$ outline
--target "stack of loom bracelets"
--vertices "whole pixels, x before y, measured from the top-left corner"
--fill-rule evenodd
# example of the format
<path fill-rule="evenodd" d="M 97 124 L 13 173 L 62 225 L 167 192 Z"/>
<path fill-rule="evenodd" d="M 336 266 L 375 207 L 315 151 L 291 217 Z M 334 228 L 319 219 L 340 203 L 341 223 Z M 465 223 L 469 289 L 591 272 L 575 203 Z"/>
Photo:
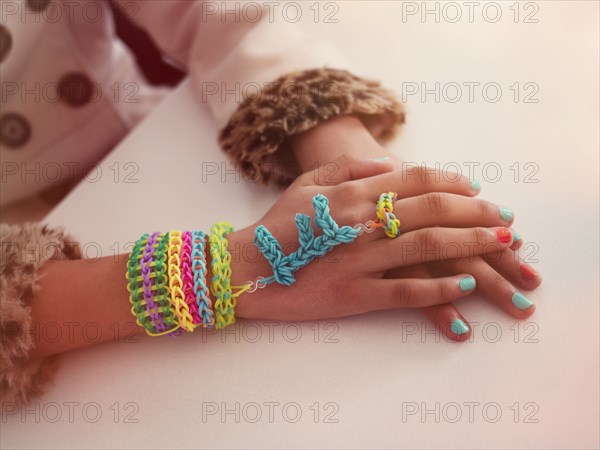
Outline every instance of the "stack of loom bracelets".
<path fill-rule="evenodd" d="M 209 327 L 214 325 L 212 305 L 206 293 L 206 264 L 204 252 L 204 241 L 205 235 L 201 232 L 182 232 L 177 230 L 166 233 L 145 234 L 137 240 L 129 257 L 126 275 L 132 314 L 136 317 L 137 324 L 145 329 L 147 334 L 154 336 L 169 334 L 175 335 L 181 330 L 192 331 L 199 326 Z"/>
<path fill-rule="evenodd" d="M 213 276 L 210 283 L 210 291 L 216 299 L 213 311 L 206 280 L 207 273 L 204 243 L 207 235 L 200 231 L 183 232 L 176 230 L 166 233 L 144 234 L 135 244 L 128 261 L 127 276 L 132 312 L 138 324 L 144 327 L 150 336 L 170 334 L 179 329 L 193 331 L 197 326 L 222 328 L 235 323 L 235 308 L 238 296 L 245 292 L 251 293 L 274 282 L 289 286 L 295 283 L 294 273 L 317 258 L 324 255 L 340 244 L 352 243 L 360 234 L 373 232 L 376 228 L 383 228 L 388 238 L 396 238 L 400 233 L 400 222 L 393 213 L 393 202 L 398 198 L 394 192 L 380 194 L 376 209 L 376 220 L 353 226 L 339 226 L 330 215 L 329 201 L 322 193 L 313 198 L 316 226 L 324 232 L 319 236 L 315 236 L 310 217 L 303 214 L 296 215 L 300 247 L 293 253 L 284 256 L 281 246 L 265 226 L 258 226 L 255 231 L 255 243 L 273 269 L 273 275 L 269 277 L 260 277 L 241 286 L 231 286 L 231 256 L 228 250 L 227 236 L 233 231 L 233 226 L 227 222 L 219 222 L 213 225 L 209 239 L 212 260 L 211 265 Z"/>

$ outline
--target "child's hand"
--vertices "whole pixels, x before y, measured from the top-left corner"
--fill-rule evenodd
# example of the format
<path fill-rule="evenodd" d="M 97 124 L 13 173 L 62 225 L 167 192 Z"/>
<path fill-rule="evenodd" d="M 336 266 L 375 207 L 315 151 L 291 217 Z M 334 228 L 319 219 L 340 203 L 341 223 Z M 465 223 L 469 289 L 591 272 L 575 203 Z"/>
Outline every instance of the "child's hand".
<path fill-rule="evenodd" d="M 335 161 L 336 172 L 317 170 L 304 174 L 290 187 L 259 223 L 234 233 L 229 237 L 229 247 L 232 254 L 232 284 L 239 285 L 262 276 L 272 276 L 272 268 L 252 244 L 255 227 L 260 224 L 266 226 L 280 243 L 286 254 L 295 251 L 298 241 L 298 233 L 294 221 L 295 213 L 303 213 L 313 217 L 312 198 L 317 194 L 323 194 L 329 199 L 332 217 L 340 226 L 362 224 L 374 219 L 376 201 L 382 192 L 396 191 L 399 199 L 393 206 L 401 223 L 402 234 L 396 239 L 388 239 L 382 230 L 359 236 L 352 244 L 342 244 L 332 252 L 301 269 L 295 274 L 297 281 L 291 286 L 272 284 L 253 293 L 241 294 L 235 313 L 241 318 L 296 320 L 322 319 L 352 315 L 374 310 L 403 307 L 424 307 L 446 303 L 471 293 L 474 287 L 465 280 L 471 274 L 467 272 L 441 278 L 423 279 L 416 278 L 384 279 L 385 272 L 429 261 L 462 258 L 470 258 L 508 248 L 513 244 L 513 236 L 497 214 L 490 214 L 497 206 L 471 197 L 476 194 L 466 177 L 452 182 L 435 182 L 428 171 L 392 172 L 393 164 L 343 157 Z M 440 205 L 448 205 L 445 212 L 435 209 Z"/>

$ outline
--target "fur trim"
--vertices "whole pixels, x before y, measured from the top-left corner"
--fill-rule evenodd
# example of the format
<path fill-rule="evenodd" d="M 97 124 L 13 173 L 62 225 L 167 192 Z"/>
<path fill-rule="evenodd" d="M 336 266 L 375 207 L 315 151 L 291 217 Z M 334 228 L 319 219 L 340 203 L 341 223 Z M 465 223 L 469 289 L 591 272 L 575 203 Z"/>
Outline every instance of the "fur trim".
<path fill-rule="evenodd" d="M 51 380 L 57 367 L 56 357 L 33 360 L 28 359 L 29 352 L 35 345 L 31 331 L 31 304 L 34 294 L 39 290 L 38 279 L 38 270 L 47 261 L 65 259 L 80 259 L 81 255 L 79 244 L 61 230 L 49 228 L 38 223 L 27 223 L 15 225 L 0 224 L 0 244 L 1 248 L 0 269 L 0 403 L 3 407 L 7 403 L 27 403 L 33 396 L 41 394 L 46 383 Z"/>
<path fill-rule="evenodd" d="M 219 143 L 223 150 L 241 169 L 247 178 L 264 182 L 274 181 L 285 184 L 294 181 L 281 164 L 266 164 L 278 150 L 284 150 L 290 136 L 303 132 L 331 118 L 352 114 L 359 117 L 377 140 L 381 143 L 387 142 L 394 137 L 405 119 L 403 107 L 391 92 L 381 87 L 379 82 L 358 77 L 345 70 L 322 68 L 291 73 L 279 78 L 256 96 L 245 99 L 219 134 Z"/>

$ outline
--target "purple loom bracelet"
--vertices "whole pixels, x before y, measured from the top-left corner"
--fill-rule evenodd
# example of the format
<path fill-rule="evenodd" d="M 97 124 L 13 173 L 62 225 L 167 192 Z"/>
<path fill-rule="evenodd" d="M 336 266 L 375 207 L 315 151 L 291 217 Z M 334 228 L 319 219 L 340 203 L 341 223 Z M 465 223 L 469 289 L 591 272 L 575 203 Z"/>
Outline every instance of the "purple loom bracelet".
<path fill-rule="evenodd" d="M 152 290 L 152 281 L 150 277 L 151 271 L 150 265 L 153 258 L 155 249 L 154 246 L 156 239 L 161 234 L 155 231 L 149 238 L 145 248 L 141 262 L 141 268 L 143 280 L 143 292 L 146 305 L 146 309 L 151 318 L 151 319 L 155 328 L 158 332 L 166 331 L 166 327 L 159 312 L 158 307 L 154 300 L 155 294 Z"/>

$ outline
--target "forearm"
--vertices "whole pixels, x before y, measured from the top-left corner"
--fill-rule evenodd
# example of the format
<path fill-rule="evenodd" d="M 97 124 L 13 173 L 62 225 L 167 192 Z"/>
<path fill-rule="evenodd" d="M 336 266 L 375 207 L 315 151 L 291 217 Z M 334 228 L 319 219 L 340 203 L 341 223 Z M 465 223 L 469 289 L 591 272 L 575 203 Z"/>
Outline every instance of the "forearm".
<path fill-rule="evenodd" d="M 47 356 L 98 343 L 109 342 L 130 341 L 134 336 L 145 334 L 144 328 L 138 325 L 131 309 L 125 274 L 127 269 L 128 254 L 92 259 L 51 261 L 40 267 L 40 289 L 35 295 L 32 305 L 32 328 L 28 331 L 34 337 L 35 347 L 30 354 L 32 358 Z M 232 257 L 232 285 L 240 285 L 253 280 L 258 276 L 268 274 L 269 265 L 259 252 L 252 258 L 240 257 L 248 252 L 235 251 L 252 245 L 253 233 L 249 227 L 232 233 L 228 238 L 229 246 Z M 250 315 L 247 302 L 241 302 L 237 315 L 241 317 Z M 207 281 L 213 277 L 210 268 L 210 256 L 207 250 L 208 272 L 206 276 Z M 251 295 L 254 301 L 262 295 L 261 291 Z M 211 294 L 211 300 L 214 305 L 214 299 Z"/>
<path fill-rule="evenodd" d="M 35 295 L 31 310 L 33 325 L 29 332 L 33 334 L 36 345 L 31 353 L 32 357 L 46 356 L 89 345 L 113 340 L 121 340 L 143 332 L 143 328 L 137 326 L 131 311 L 125 277 L 128 254 L 92 259 L 47 262 L 40 270 L 40 289 Z"/>

